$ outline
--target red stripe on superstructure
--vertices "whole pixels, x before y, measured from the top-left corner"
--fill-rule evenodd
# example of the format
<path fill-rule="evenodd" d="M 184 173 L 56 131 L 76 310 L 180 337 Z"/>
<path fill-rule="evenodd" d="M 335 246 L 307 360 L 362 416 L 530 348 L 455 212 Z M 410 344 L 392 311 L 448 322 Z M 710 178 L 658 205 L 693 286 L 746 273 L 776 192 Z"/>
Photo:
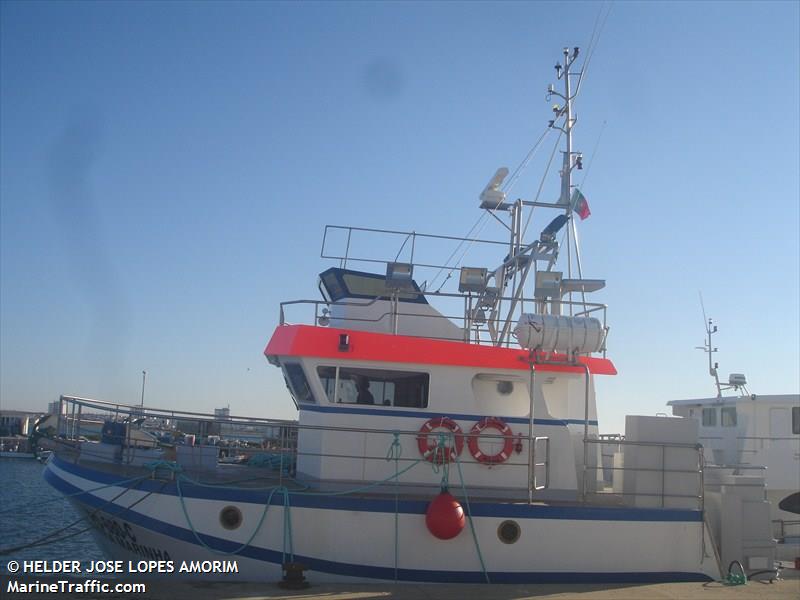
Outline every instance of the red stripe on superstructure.
<path fill-rule="evenodd" d="M 504 369 L 529 370 L 529 352 L 524 350 L 406 336 L 302 325 L 278 325 L 264 352 L 267 357 L 284 357 L 288 356 L 343 359 L 358 361 L 374 361 Z M 608 358 L 580 357 L 578 361 L 588 366 L 591 373 L 598 375 L 617 375 L 616 368 Z M 568 372 L 583 373 L 583 368 L 574 366 L 544 364 L 538 363 L 536 371 Z M 347 334 L 349 338 L 349 351 L 339 351 L 339 334 Z"/>

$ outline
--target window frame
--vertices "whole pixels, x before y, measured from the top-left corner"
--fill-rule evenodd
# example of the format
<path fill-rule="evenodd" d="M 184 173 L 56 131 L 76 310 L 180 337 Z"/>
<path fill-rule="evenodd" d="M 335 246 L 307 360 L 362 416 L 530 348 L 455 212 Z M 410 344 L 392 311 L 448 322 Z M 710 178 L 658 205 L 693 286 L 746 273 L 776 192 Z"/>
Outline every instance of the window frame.
<path fill-rule="evenodd" d="M 430 402 L 431 372 L 423 370 L 407 370 L 391 368 L 377 368 L 370 366 L 335 365 L 327 364 L 317 364 L 315 371 L 329 404 L 366 407 L 386 409 L 415 410 L 428 410 Z M 337 402 L 336 396 L 341 379 L 341 369 L 355 371 L 349 375 L 359 375 L 358 371 L 373 371 L 421 376 L 425 376 L 423 405 L 414 406 L 400 406 L 396 404 L 396 380 L 390 381 L 395 387 L 391 404 L 385 404 L 381 401 L 376 400 L 374 404 L 359 404 L 355 402 Z M 329 395 L 328 388 L 322 379 L 332 379 L 329 377 L 325 377 L 320 373 L 320 369 L 334 369 L 334 396 Z M 388 382 L 384 380 L 384 385 Z"/>
<path fill-rule="evenodd" d="M 301 362 L 285 362 L 281 364 L 285 382 L 295 405 L 298 410 L 301 405 L 318 404 L 309 379 Z M 295 386 L 295 382 L 289 372 L 290 369 L 297 368 L 302 376 L 306 391 L 305 399 L 300 399 L 301 395 Z"/>
<path fill-rule="evenodd" d="M 375 300 L 380 299 L 388 301 L 392 299 L 393 293 L 387 284 L 385 275 L 332 267 L 319 274 L 320 291 L 327 302 L 332 303 L 353 299 Z M 412 289 L 397 293 L 397 300 L 404 303 L 429 304 L 423 293 L 416 282 L 412 280 Z M 379 294 L 365 293 L 369 290 L 362 289 L 352 290 L 350 283 L 356 283 L 353 279 L 370 280 L 380 287 Z"/>
<path fill-rule="evenodd" d="M 703 407 L 701 413 L 701 423 L 703 427 L 717 427 L 717 407 Z M 713 417 L 708 424 L 707 421 L 706 416 L 711 414 Z"/>
<path fill-rule="evenodd" d="M 735 404 L 731 406 L 725 406 L 721 407 L 720 414 L 720 423 L 722 427 L 736 427 L 738 424 L 738 418 Z M 726 416 L 727 414 L 730 420 L 730 415 L 732 415 L 732 422 L 726 422 Z"/>

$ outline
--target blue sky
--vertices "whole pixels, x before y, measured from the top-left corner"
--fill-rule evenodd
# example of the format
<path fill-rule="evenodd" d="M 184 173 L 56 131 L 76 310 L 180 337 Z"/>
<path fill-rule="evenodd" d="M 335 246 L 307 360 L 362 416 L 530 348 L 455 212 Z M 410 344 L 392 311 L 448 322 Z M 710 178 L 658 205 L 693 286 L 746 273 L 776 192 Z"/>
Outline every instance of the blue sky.
<path fill-rule="evenodd" d="M 141 392 L 141 370 L 148 370 L 146 404 L 206 410 L 230 404 L 233 414 L 293 417 L 279 372 L 260 354 L 276 324 L 280 300 L 316 297 L 316 274 L 331 265 L 318 257 L 326 222 L 463 235 L 478 217 L 477 196 L 497 167 L 518 165 L 551 115 L 543 95 L 563 46 L 587 46 L 600 3 L 90 3 L 2 2 L 0 11 L 0 402 L 3 408 L 42 409 L 61 392 L 136 404 Z M 797 393 L 800 386 L 799 272 L 800 15 L 797 2 L 619 3 L 612 6 L 579 101 L 575 144 L 593 164 L 583 187 L 593 215 L 579 225 L 586 276 L 608 279 L 608 287 L 596 299 L 609 304 L 610 354 L 621 374 L 598 382 L 601 429 L 620 431 L 625 413 L 655 414 L 671 399 L 712 394 L 699 346 L 704 335 L 697 291 L 720 326 L 718 359 L 724 372 L 746 372 L 752 393 Z M 516 196 L 534 196 L 548 152 L 542 151 L 513 190 Z M 544 195 L 555 199 L 558 182 L 550 178 Z M 488 226 L 484 236 L 502 237 L 499 227 Z"/>

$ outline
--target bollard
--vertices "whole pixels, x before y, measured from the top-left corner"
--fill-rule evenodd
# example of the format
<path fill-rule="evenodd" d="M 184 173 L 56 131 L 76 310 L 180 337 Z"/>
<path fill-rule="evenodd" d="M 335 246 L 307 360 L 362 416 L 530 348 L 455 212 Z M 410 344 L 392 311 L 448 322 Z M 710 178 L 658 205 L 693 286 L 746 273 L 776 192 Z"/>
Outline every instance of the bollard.
<path fill-rule="evenodd" d="M 278 583 L 279 587 L 286 589 L 303 589 L 308 588 L 310 584 L 302 573 L 307 567 L 301 563 L 293 562 L 288 562 L 282 564 L 283 574 L 283 579 Z"/>

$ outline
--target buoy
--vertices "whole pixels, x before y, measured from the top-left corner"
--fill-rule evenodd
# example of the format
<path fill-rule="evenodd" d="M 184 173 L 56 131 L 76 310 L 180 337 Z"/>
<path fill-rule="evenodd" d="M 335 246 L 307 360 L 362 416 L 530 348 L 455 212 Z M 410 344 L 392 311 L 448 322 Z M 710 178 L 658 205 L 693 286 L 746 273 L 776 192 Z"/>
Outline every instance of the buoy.
<path fill-rule="evenodd" d="M 486 417 L 473 426 L 470 432 L 468 446 L 473 457 L 477 461 L 490 466 L 501 463 L 507 460 L 514 448 L 514 440 L 512 431 L 508 425 L 500 419 L 495 417 Z M 504 437 L 504 447 L 497 453 L 493 455 L 484 454 L 480 448 L 478 442 L 478 438 L 483 430 L 487 428 L 493 428 L 499 431 Z"/>
<path fill-rule="evenodd" d="M 437 464 L 447 463 L 455 461 L 462 451 L 464 442 L 463 437 L 463 433 L 459 425 L 453 420 L 445 416 L 432 418 L 425 422 L 421 428 L 417 437 L 418 447 L 420 454 L 428 461 Z M 439 448 L 437 440 L 430 438 L 429 434 L 439 428 L 445 428 L 450 430 L 454 435 L 454 447 Z"/>
<path fill-rule="evenodd" d="M 446 491 L 443 491 L 433 499 L 426 512 L 426 524 L 431 534 L 440 539 L 445 540 L 451 539 L 457 536 L 465 526 L 465 516 L 463 508 L 456 498 Z"/>

